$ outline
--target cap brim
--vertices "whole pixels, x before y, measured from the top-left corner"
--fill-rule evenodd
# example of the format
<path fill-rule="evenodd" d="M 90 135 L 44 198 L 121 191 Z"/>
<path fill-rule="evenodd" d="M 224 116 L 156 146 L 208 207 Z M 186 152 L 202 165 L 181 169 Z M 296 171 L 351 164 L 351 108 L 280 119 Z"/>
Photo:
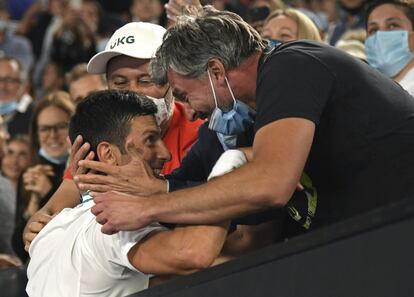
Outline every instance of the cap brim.
<path fill-rule="evenodd" d="M 106 73 L 106 67 L 108 62 L 111 58 L 124 54 L 117 51 L 105 51 L 96 54 L 92 57 L 88 63 L 87 68 L 88 73 L 95 74 L 101 74 Z"/>

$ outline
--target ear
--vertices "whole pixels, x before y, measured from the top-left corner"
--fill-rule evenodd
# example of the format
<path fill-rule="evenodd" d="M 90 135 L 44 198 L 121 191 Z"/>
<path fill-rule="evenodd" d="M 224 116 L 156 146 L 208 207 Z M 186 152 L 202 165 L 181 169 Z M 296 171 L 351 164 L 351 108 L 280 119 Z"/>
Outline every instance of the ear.
<path fill-rule="evenodd" d="M 138 159 L 142 159 L 143 157 L 143 153 L 142 149 L 138 148 L 134 145 L 132 139 L 131 141 L 127 141 L 125 144 L 125 149 L 128 155 L 132 157 L 134 160 L 134 158 Z"/>
<path fill-rule="evenodd" d="M 218 84 L 225 84 L 225 81 L 226 71 L 223 64 L 220 60 L 216 58 L 212 58 L 208 63 L 207 65 L 212 79 L 216 79 L 218 82 Z"/>
<path fill-rule="evenodd" d="M 114 145 L 108 142 L 103 142 L 99 143 L 97 147 L 97 153 L 98 159 L 102 162 L 109 164 L 116 165 L 118 165 L 119 161 L 121 157 L 121 153 L 119 149 Z"/>

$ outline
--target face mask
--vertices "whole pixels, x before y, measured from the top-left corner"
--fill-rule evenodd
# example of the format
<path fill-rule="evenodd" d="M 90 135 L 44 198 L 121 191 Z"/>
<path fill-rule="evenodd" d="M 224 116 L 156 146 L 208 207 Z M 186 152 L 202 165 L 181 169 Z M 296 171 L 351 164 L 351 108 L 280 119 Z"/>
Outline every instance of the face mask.
<path fill-rule="evenodd" d="M 5 115 L 14 112 L 17 108 L 17 101 L 13 100 L 12 101 L 5 103 L 0 103 L 0 115 Z"/>
<path fill-rule="evenodd" d="M 408 31 L 399 30 L 397 31 L 378 31 L 373 35 L 368 38 L 365 42 L 365 51 L 368 62 L 371 66 L 389 77 L 395 77 L 414 57 L 409 48 L 408 41 Z"/>
<path fill-rule="evenodd" d="M 222 146 L 225 151 L 230 149 L 234 149 L 237 148 L 237 135 L 224 135 L 220 133 L 216 132 L 217 137 L 220 142 Z"/>
<path fill-rule="evenodd" d="M 226 83 L 232 97 L 234 103 L 231 111 L 224 112 L 218 108 L 217 100 L 215 92 L 209 71 L 207 71 L 215 103 L 215 108 L 210 118 L 209 125 L 209 129 L 225 135 L 234 135 L 239 134 L 245 131 L 245 127 L 253 124 L 256 112 L 244 103 L 240 101 L 235 99 L 234 95 L 226 77 L 225 78 Z"/>
<path fill-rule="evenodd" d="M 58 157 L 53 157 L 48 154 L 43 148 L 40 148 L 38 154 L 48 161 L 56 165 L 62 165 L 66 163 L 68 159 L 69 155 L 68 153 L 62 156 Z"/>
<path fill-rule="evenodd" d="M 172 114 L 172 108 L 168 108 L 166 101 L 163 97 L 159 99 L 148 96 L 146 96 L 154 102 L 157 107 L 157 112 L 155 115 L 156 121 L 158 126 L 159 126 L 167 121 L 168 121 Z"/>
<path fill-rule="evenodd" d="M 278 40 L 273 39 L 269 39 L 270 46 L 274 48 L 275 47 L 281 44 L 282 42 Z"/>

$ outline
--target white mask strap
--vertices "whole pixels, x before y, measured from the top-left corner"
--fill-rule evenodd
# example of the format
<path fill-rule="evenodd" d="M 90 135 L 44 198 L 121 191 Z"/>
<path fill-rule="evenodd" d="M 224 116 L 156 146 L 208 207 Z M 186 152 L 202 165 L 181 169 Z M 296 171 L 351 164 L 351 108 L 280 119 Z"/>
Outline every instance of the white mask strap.
<path fill-rule="evenodd" d="M 236 100 L 233 93 L 227 78 L 225 75 L 225 80 L 231 95 L 234 102 L 234 104 L 236 104 Z"/>
<path fill-rule="evenodd" d="M 215 103 L 216 108 L 218 108 L 217 100 L 214 87 L 212 83 L 212 81 L 210 73 L 208 69 L 207 68 L 207 73 L 209 78 L 210 84 L 212 90 L 213 96 Z"/>

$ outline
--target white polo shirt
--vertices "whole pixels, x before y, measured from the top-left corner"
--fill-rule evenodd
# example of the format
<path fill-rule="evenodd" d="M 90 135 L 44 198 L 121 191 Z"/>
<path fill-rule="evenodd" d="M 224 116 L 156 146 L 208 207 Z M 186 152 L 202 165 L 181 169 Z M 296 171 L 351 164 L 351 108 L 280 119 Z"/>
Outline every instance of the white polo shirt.
<path fill-rule="evenodd" d="M 158 224 L 153 224 L 137 231 L 123 231 L 113 235 L 106 235 L 101 232 L 101 226 L 95 221 L 95 217 L 89 209 L 95 204 L 92 199 L 72 209 L 65 209 L 45 226 L 31 244 L 29 251 L 31 259 L 27 270 L 28 280 L 26 291 L 30 297 L 39 297 L 111 296 L 125 296 L 148 288 L 149 276 L 135 269 L 128 260 L 127 254 L 134 244 L 138 242 L 151 232 L 166 229 Z"/>

